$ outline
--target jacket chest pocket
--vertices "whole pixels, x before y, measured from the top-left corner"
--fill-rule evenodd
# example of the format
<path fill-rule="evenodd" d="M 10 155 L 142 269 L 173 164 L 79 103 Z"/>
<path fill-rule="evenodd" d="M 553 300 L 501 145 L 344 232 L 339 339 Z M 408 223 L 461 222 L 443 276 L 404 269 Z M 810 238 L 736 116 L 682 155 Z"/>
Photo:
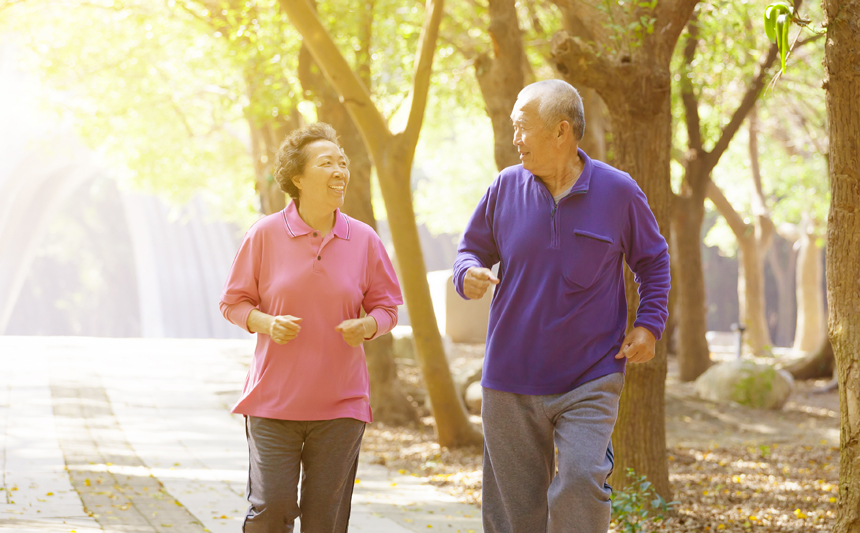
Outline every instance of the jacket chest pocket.
<path fill-rule="evenodd" d="M 564 276 L 568 282 L 584 289 L 590 287 L 598 278 L 607 257 L 613 248 L 614 242 L 613 238 L 584 230 L 574 229 L 572 233 L 563 244 L 565 261 L 564 270 Z"/>

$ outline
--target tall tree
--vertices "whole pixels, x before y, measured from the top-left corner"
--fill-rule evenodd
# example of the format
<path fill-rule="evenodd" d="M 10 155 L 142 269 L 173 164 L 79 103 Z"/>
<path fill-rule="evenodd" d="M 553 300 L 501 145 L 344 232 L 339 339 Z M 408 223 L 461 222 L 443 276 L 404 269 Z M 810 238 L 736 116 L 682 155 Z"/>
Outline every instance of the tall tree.
<path fill-rule="evenodd" d="M 826 277 L 829 312 L 829 331 L 837 366 L 841 419 L 839 496 L 835 533 L 860 533 L 860 274 L 860 164 L 860 71 L 856 68 L 860 63 L 860 0 L 824 0 L 827 34 L 825 46 L 825 81 L 827 114 L 830 128 L 829 159 L 831 187 L 831 205 L 828 219 Z"/>
<path fill-rule="evenodd" d="M 350 160 L 350 184 L 343 208 L 344 212 L 369 225 L 376 231 L 377 227 L 371 200 L 371 179 L 372 161 L 363 142 L 360 132 L 334 90 L 326 80 L 313 60 L 307 47 L 303 45 L 299 54 L 298 75 L 306 96 L 316 103 L 318 120 L 332 125 L 338 133 L 345 152 Z M 398 378 L 391 334 L 387 334 L 365 344 L 365 349 L 371 385 L 371 403 L 375 420 L 389 424 L 398 425 L 418 421 L 417 410 L 406 397 Z M 371 49 L 373 38 L 374 1 L 368 0 L 357 18 L 357 43 L 354 67 L 365 87 L 372 88 L 371 71 Z"/>
<path fill-rule="evenodd" d="M 663 234 L 669 242 L 671 193 L 669 164 L 672 140 L 670 95 L 671 89 L 670 63 L 676 42 L 699 0 L 672 0 L 650 3 L 590 3 L 583 1 L 557 2 L 565 16 L 572 20 L 568 27 L 577 29 L 575 35 L 563 30 L 554 36 L 552 46 L 557 69 L 569 83 L 594 89 L 607 104 L 613 135 L 614 165 L 630 174 L 637 181 L 647 197 Z M 613 439 L 616 453 L 616 469 L 611 482 L 615 486 L 625 486 L 628 467 L 648 477 L 658 493 L 667 498 L 671 495 L 666 457 L 664 392 L 667 369 L 665 338 L 657 344 L 656 358 L 647 364 L 630 366 Z M 627 282 L 628 323 L 632 324 L 638 304 L 637 290 L 631 274 Z"/>
<path fill-rule="evenodd" d="M 693 381 L 710 366 L 710 355 L 706 337 L 706 296 L 701 254 L 701 230 L 705 212 L 704 201 L 711 183 L 711 174 L 761 93 L 767 78 L 767 72 L 778 56 L 775 44 L 760 62 L 756 72 L 740 102 L 710 150 L 705 149 L 706 138 L 701 124 L 698 95 L 693 85 L 692 68 L 701 39 L 698 20 L 694 18 L 688 25 L 688 33 L 683 51 L 683 60 L 680 78 L 680 90 L 688 141 L 688 147 L 684 159 L 684 172 L 681 194 L 675 196 L 672 208 L 672 222 L 678 297 L 675 316 L 679 333 L 678 357 L 680 380 Z"/>
<path fill-rule="evenodd" d="M 394 134 L 372 99 L 366 87 L 346 61 L 308 3 L 300 0 L 281 0 L 281 7 L 299 32 L 317 64 L 338 93 L 359 130 L 376 167 L 400 269 L 403 288 L 410 314 L 418 357 L 436 421 L 437 437 L 441 445 L 452 447 L 477 444 L 482 441 L 481 435 L 469 421 L 461 400 L 454 387 L 432 305 L 412 202 L 411 168 L 425 110 L 438 31 L 442 15 L 443 0 L 429 1 L 425 4 L 425 19 L 416 56 L 407 122 L 403 131 Z"/>

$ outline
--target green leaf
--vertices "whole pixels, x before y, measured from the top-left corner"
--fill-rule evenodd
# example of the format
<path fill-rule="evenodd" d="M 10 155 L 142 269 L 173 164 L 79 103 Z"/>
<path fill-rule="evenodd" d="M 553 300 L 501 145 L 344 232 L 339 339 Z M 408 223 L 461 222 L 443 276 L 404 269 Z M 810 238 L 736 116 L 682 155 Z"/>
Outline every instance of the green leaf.
<path fill-rule="evenodd" d="M 780 37 L 778 45 L 781 61 L 782 73 L 785 73 L 785 64 L 789 49 L 789 28 L 791 19 L 789 14 L 780 14 L 777 18 L 777 33 Z"/>

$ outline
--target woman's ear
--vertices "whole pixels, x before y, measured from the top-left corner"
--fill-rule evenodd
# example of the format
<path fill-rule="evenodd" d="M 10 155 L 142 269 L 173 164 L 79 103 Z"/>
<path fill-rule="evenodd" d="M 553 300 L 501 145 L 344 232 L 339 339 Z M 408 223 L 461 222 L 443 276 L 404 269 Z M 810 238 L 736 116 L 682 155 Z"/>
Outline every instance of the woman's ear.
<path fill-rule="evenodd" d="M 300 175 L 292 177 L 291 180 L 294 185 L 295 185 L 298 190 L 301 190 L 301 175 Z"/>

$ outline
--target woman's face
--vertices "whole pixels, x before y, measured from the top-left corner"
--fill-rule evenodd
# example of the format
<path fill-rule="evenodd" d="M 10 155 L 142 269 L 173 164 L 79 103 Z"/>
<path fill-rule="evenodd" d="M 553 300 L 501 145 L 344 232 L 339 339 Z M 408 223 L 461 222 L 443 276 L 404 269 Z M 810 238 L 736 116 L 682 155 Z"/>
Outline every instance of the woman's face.
<path fill-rule="evenodd" d="M 333 211 L 343 206 L 345 193 L 349 180 L 349 174 L 346 158 L 338 146 L 328 140 L 317 140 L 305 146 L 305 150 L 309 157 L 303 173 L 293 178 L 293 182 L 299 190 L 300 202 L 304 208 L 319 209 L 329 208 Z"/>

